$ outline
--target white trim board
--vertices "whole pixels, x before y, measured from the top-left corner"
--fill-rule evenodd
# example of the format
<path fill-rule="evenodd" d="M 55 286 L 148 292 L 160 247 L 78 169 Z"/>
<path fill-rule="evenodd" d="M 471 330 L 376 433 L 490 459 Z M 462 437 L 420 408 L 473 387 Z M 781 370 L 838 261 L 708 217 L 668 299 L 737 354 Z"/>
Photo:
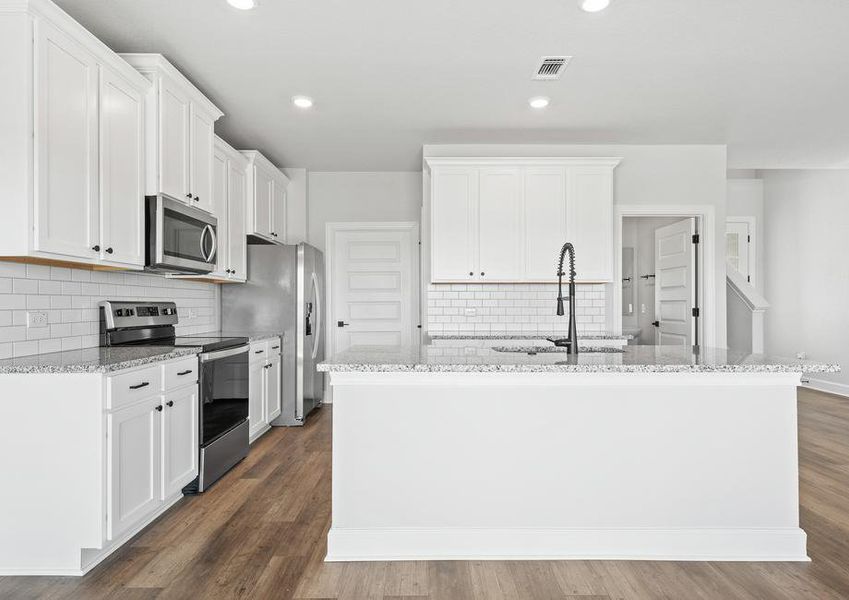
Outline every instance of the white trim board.
<path fill-rule="evenodd" d="M 715 207 L 711 205 L 623 205 L 614 205 L 614 279 L 612 285 L 612 301 L 609 306 L 611 311 L 608 320 L 612 331 L 621 333 L 622 327 L 621 301 L 622 259 L 622 236 L 623 218 L 628 217 L 695 217 L 697 221 L 697 232 L 700 236 L 700 248 L 698 254 L 699 276 L 698 304 L 701 312 L 698 325 L 700 345 L 707 346 L 717 346 L 717 265 L 716 261 L 717 237 Z"/>
<path fill-rule="evenodd" d="M 841 396 L 849 397 L 849 385 L 842 383 L 809 377 L 805 376 L 802 380 L 802 386 L 809 389 Z"/>

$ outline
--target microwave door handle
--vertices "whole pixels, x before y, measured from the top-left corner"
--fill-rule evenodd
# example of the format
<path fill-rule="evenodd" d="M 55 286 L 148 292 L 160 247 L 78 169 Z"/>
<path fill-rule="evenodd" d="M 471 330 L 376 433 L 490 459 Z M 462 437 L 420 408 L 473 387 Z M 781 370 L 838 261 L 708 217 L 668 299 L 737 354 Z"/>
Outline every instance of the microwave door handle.
<path fill-rule="evenodd" d="M 212 244 L 209 256 L 206 258 L 207 262 L 212 262 L 214 257 L 216 256 L 217 248 L 217 236 L 215 231 L 211 225 L 207 225 L 205 229 L 208 229 L 209 235 L 211 239 Z"/>
<path fill-rule="evenodd" d="M 209 258 L 206 254 L 205 249 L 205 240 L 208 233 L 209 225 L 206 225 L 203 229 L 201 233 L 199 241 L 200 251 L 201 255 L 205 262 L 209 262 Z"/>

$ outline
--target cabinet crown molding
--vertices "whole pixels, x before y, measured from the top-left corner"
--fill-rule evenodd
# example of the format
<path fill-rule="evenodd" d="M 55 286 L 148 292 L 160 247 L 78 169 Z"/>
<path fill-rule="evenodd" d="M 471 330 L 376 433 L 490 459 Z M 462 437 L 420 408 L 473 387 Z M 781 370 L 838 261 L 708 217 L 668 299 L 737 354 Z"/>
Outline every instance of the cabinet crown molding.
<path fill-rule="evenodd" d="M 438 167 L 469 167 L 473 166 L 478 167 L 535 166 L 560 166 L 567 167 L 590 166 L 615 168 L 623 159 L 619 157 L 552 157 L 548 156 L 542 157 L 464 157 L 428 157 L 424 159 L 429 168 Z"/>
<path fill-rule="evenodd" d="M 167 60 L 162 54 L 152 53 L 123 53 L 118 55 L 137 70 L 143 73 L 163 74 L 191 92 L 192 100 L 200 103 L 216 120 L 225 115 L 222 111 L 182 73 Z"/>
<path fill-rule="evenodd" d="M 275 165 L 259 151 L 255 150 L 240 150 L 241 154 L 245 156 L 248 161 L 250 166 L 256 165 L 262 168 L 273 171 L 276 177 L 284 181 L 287 187 L 290 181 L 280 168 Z"/>

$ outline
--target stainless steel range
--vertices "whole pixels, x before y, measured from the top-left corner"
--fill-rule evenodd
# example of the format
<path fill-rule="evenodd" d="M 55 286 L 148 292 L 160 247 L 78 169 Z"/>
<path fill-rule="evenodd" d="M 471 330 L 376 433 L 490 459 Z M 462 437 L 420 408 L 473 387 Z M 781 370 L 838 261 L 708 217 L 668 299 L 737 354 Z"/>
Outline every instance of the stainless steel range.
<path fill-rule="evenodd" d="M 248 401 L 248 339 L 243 337 L 213 337 L 202 335 L 177 336 L 174 327 L 178 322 L 178 312 L 175 302 L 128 301 L 104 301 L 100 305 L 101 346 L 149 345 L 200 348 L 199 361 L 199 477 L 184 488 L 183 493 L 201 493 L 247 455 L 249 446 Z"/>

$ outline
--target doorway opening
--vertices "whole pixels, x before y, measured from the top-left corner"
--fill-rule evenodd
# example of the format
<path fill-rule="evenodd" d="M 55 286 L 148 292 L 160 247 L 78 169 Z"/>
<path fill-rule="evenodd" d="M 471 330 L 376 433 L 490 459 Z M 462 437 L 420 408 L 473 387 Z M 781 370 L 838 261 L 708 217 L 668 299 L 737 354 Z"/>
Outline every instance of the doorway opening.
<path fill-rule="evenodd" d="M 621 306 L 622 332 L 634 336 L 631 343 L 641 345 L 678 345 L 695 346 L 703 343 L 701 311 L 700 219 L 697 215 L 687 216 L 683 215 L 669 216 L 640 215 L 636 216 L 623 216 L 621 223 Z"/>

